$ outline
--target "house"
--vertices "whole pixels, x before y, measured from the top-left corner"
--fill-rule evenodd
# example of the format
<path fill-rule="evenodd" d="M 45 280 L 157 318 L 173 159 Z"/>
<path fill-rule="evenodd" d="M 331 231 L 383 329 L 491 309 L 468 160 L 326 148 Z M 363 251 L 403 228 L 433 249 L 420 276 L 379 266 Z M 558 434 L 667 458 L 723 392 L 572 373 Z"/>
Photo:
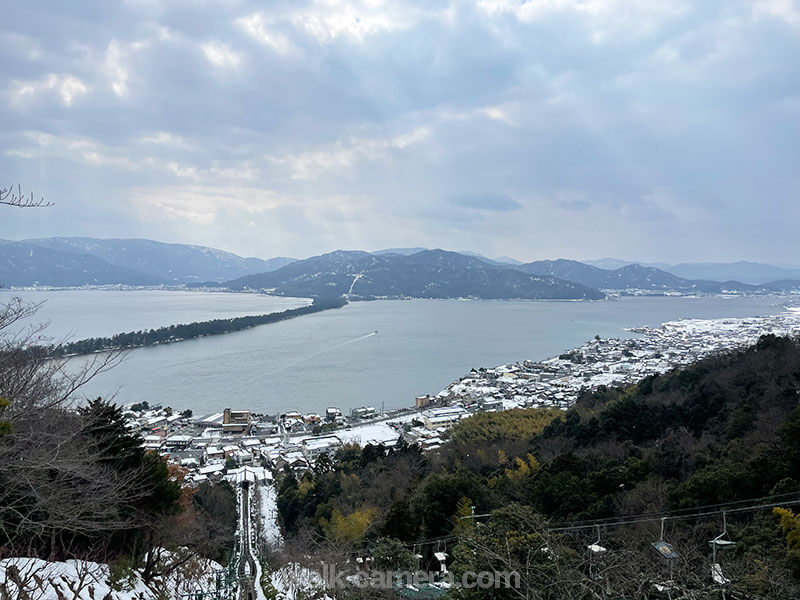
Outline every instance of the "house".
<path fill-rule="evenodd" d="M 422 420 L 426 427 L 432 430 L 442 426 L 448 426 L 468 416 L 471 414 L 462 407 L 456 406 L 449 406 L 451 407 L 432 408 L 421 413 Z"/>
<path fill-rule="evenodd" d="M 159 435 L 146 435 L 143 440 L 143 447 L 148 450 L 155 450 L 160 449 L 163 443 L 164 438 Z"/>
<path fill-rule="evenodd" d="M 222 428 L 224 433 L 231 433 L 248 434 L 252 423 L 252 417 L 249 410 L 233 410 L 229 408 L 224 408 L 223 415 Z"/>
<path fill-rule="evenodd" d="M 146 427 L 150 429 L 165 426 L 167 423 L 167 417 L 163 415 L 159 415 L 148 418 L 145 422 Z"/>
<path fill-rule="evenodd" d="M 351 410 L 351 418 L 356 419 L 365 419 L 374 417 L 376 415 L 376 411 L 374 407 L 368 406 L 370 407 L 363 407 L 355 408 Z"/>
<path fill-rule="evenodd" d="M 430 450 L 438 448 L 442 445 L 443 440 L 440 437 L 437 436 L 425 439 L 422 439 L 420 442 L 421 447 L 425 450 Z"/>
<path fill-rule="evenodd" d="M 273 437 L 268 437 L 261 439 L 261 443 L 264 447 L 269 448 L 279 445 L 281 441 L 280 437 L 275 436 Z"/>
<path fill-rule="evenodd" d="M 191 445 L 193 440 L 192 436 L 188 435 L 170 435 L 165 440 L 165 446 L 169 448 L 180 449 L 186 448 Z"/>
<path fill-rule="evenodd" d="M 212 446 L 206 448 L 206 460 L 219 459 L 224 459 L 225 455 L 222 449 Z"/>
<path fill-rule="evenodd" d="M 301 433 L 307 431 L 306 426 L 302 419 L 291 417 L 286 419 L 283 423 L 284 430 L 290 433 Z"/>
<path fill-rule="evenodd" d="M 215 464 L 213 465 L 209 465 L 202 467 L 198 470 L 198 475 L 207 477 L 209 479 L 215 481 L 219 481 L 222 477 L 225 470 L 224 465 L 220 464 Z"/>
<path fill-rule="evenodd" d="M 234 455 L 235 458 L 238 464 L 248 464 L 253 462 L 253 453 L 249 451 L 243 450 L 238 450 Z"/>
<path fill-rule="evenodd" d="M 254 483 L 272 480 L 271 473 L 260 467 L 243 466 L 229 471 L 225 479 L 233 480 L 237 483 L 249 482 Z"/>
<path fill-rule="evenodd" d="M 261 441 L 257 438 L 246 438 L 241 443 L 241 447 L 245 450 L 252 453 L 254 457 L 259 456 L 261 452 Z"/>
<path fill-rule="evenodd" d="M 341 447 L 342 443 L 339 437 L 333 435 L 310 438 L 303 440 L 302 445 L 303 454 L 307 460 L 313 461 L 322 454 L 331 454 Z"/>
<path fill-rule="evenodd" d="M 492 397 L 483 397 L 479 402 L 480 408 L 484 411 L 496 411 L 503 410 L 503 404 L 502 400 Z"/>
<path fill-rule="evenodd" d="M 179 424 L 178 421 L 180 421 L 182 417 L 178 414 L 174 414 L 168 417 L 167 416 L 166 422 L 167 426 L 171 428 L 172 427 Z"/>
<path fill-rule="evenodd" d="M 302 456 L 288 455 L 279 457 L 274 461 L 275 469 L 282 470 L 287 466 L 294 472 L 298 474 L 309 470 L 310 466 L 309 461 Z"/>
<path fill-rule="evenodd" d="M 415 407 L 419 409 L 428 407 L 432 403 L 432 399 L 430 395 L 419 395 L 421 396 L 416 396 L 415 401 Z"/>
<path fill-rule="evenodd" d="M 229 408 L 225 408 L 223 412 L 223 424 L 238 423 L 245 424 L 249 424 L 252 419 L 251 414 L 249 410 L 233 410 Z"/>
<path fill-rule="evenodd" d="M 221 425 L 223 420 L 223 413 L 217 413 L 210 415 L 198 419 L 193 423 L 196 425 L 203 428 L 212 427 L 217 427 Z"/>

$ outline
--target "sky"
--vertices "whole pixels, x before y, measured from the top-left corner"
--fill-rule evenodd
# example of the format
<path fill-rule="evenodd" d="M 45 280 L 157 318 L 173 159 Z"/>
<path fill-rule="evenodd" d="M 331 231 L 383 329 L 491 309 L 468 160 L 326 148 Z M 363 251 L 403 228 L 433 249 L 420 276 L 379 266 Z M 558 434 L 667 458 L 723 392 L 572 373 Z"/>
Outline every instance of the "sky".
<path fill-rule="evenodd" d="M 74 2 L 27 0 L 6 5 L 0 31 L 0 186 L 16 184 L 56 204 L 51 208 L 2 210 L 0 239 L 53 236 L 136 237 L 213 246 L 248 256 L 308 256 L 340 248 L 437 247 L 522 259 L 615 257 L 664 262 L 751 260 L 800 264 L 800 0 L 484 0 L 473 2 L 179 0 L 82 0 Z"/>

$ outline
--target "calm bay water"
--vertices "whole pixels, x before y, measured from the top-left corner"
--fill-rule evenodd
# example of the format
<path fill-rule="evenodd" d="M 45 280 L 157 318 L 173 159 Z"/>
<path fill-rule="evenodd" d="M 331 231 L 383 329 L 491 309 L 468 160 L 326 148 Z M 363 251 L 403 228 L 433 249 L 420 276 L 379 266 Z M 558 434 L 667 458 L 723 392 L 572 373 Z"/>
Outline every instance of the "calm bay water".
<path fill-rule="evenodd" d="M 289 410 L 320 411 L 329 405 L 346 409 L 364 405 L 391 408 L 412 405 L 414 395 L 437 392 L 473 368 L 526 359 L 544 359 L 581 344 L 596 334 L 606 337 L 627 337 L 625 327 L 656 324 L 681 318 L 740 317 L 773 314 L 783 309 L 777 298 L 651 298 L 580 302 L 408 300 L 351 303 L 345 307 L 240 332 L 133 351 L 122 364 L 92 381 L 82 392 L 88 396 L 116 394 L 117 402 L 146 401 L 195 410 L 195 414 L 217 412 L 227 405 L 272 413 Z M 279 301 L 271 310 L 282 310 L 299 301 L 240 294 L 198 294 L 187 292 L 158 292 L 161 304 L 157 311 L 140 291 L 81 291 L 83 303 L 95 307 L 88 321 L 82 307 L 65 301 L 49 301 L 43 313 L 60 332 L 74 331 L 77 338 L 138 328 L 130 325 L 147 314 L 154 326 L 200 319 L 200 314 L 235 314 L 266 312 L 264 303 Z M 66 291 L 49 294 L 54 299 Z M 125 314 L 119 312 L 121 304 L 127 307 Z"/>
<path fill-rule="evenodd" d="M 144 289 L 140 290 L 79 289 L 75 290 L 0 291 L 0 302 L 6 303 L 10 297 L 18 296 L 31 303 L 42 303 L 35 316 L 27 321 L 32 324 L 48 322 L 47 335 L 58 339 L 67 336 L 77 340 L 92 337 L 109 336 L 117 333 L 150 329 L 175 324 L 254 314 L 272 313 L 309 304 L 309 299 L 285 298 L 253 294 L 159 290 Z"/>

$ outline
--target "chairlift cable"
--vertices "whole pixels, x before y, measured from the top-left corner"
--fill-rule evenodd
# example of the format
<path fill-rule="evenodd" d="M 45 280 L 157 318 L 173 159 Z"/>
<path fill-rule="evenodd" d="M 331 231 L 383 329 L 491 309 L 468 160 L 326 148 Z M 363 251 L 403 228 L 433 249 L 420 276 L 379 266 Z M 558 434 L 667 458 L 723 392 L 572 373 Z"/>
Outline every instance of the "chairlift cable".
<path fill-rule="evenodd" d="M 779 507 L 800 505 L 800 494 L 795 492 L 751 499 L 747 499 L 725 503 L 693 507 L 658 513 L 644 513 L 616 518 L 609 518 L 568 522 L 558 522 L 543 528 L 549 532 L 561 532 L 574 531 L 604 527 L 606 528 L 643 523 L 662 521 L 679 521 L 737 513 L 745 513 Z M 414 548 L 444 543 L 461 539 L 460 535 L 449 535 L 436 538 L 430 538 L 404 544 L 404 546 Z M 760 502 L 766 500 L 772 500 L 773 502 L 742 506 L 734 505 L 747 503 Z M 490 517 L 491 513 L 474 515 L 476 517 Z M 784 501 L 775 501 L 784 497 L 793 497 Z M 361 554 L 367 551 L 363 548 Z M 695 511 L 689 513 L 685 511 Z"/>

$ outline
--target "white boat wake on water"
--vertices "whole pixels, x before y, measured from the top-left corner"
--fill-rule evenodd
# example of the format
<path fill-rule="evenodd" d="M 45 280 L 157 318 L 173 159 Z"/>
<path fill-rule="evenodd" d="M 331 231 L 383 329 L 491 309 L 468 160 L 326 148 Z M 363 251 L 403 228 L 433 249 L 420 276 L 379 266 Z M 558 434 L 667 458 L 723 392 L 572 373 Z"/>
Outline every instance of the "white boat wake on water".
<path fill-rule="evenodd" d="M 299 357 L 284 364 L 266 373 L 260 373 L 251 378 L 244 380 L 237 386 L 233 388 L 234 392 L 252 385 L 255 382 L 268 376 L 283 372 L 297 365 L 341 348 L 379 335 L 377 329 L 372 332 L 335 344 L 313 353 Z"/>

